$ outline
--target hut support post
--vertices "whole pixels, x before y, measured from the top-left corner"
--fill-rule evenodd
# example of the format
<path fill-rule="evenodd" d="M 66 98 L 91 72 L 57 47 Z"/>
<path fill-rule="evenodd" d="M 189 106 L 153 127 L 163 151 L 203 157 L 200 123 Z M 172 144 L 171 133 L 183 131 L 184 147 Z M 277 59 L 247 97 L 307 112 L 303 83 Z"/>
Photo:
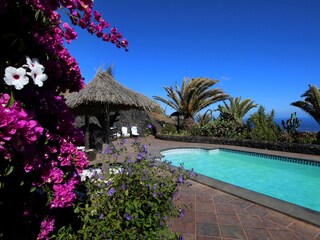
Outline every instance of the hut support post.
<path fill-rule="evenodd" d="M 89 124 L 89 116 L 87 115 L 85 115 L 85 149 L 90 149 L 90 139 Z"/>
<path fill-rule="evenodd" d="M 109 144 L 110 142 L 110 128 L 109 124 L 110 126 L 109 111 L 109 106 L 110 105 L 106 104 L 103 114 L 103 119 L 106 121 L 104 122 L 106 123 L 102 124 L 103 132 L 103 139 L 104 143 L 105 143 Z"/>

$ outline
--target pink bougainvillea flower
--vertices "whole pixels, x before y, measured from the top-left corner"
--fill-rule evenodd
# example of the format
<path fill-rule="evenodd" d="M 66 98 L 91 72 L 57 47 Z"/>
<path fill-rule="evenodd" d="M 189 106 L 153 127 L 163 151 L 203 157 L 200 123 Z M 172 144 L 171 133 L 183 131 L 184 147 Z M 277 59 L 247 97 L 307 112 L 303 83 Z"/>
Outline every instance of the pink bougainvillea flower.
<path fill-rule="evenodd" d="M 28 84 L 29 80 L 29 79 L 26 75 L 26 70 L 23 68 L 15 68 L 10 66 L 5 69 L 5 75 L 4 80 L 6 84 L 10 86 L 14 86 L 17 90 L 21 90 L 24 86 L 24 85 Z"/>
<path fill-rule="evenodd" d="M 48 235 L 55 229 L 55 219 L 51 217 L 50 217 L 46 219 L 41 222 L 41 231 L 38 236 L 37 239 L 49 239 Z"/>
<path fill-rule="evenodd" d="M 64 36 L 67 42 L 68 43 L 72 42 L 70 41 L 76 39 L 77 35 L 77 34 L 74 30 L 74 29 L 70 27 L 68 23 L 63 23 L 62 27 L 63 26 L 66 29 L 65 32 Z"/>
<path fill-rule="evenodd" d="M 118 29 L 113 27 L 112 29 L 111 27 L 111 32 L 112 34 L 116 34 L 118 31 Z"/>
<path fill-rule="evenodd" d="M 52 183 L 57 184 L 62 183 L 64 174 L 62 170 L 56 167 L 55 168 L 51 168 L 45 176 L 42 176 L 42 178 L 45 182 L 50 183 Z"/>
<path fill-rule="evenodd" d="M 34 84 L 40 87 L 44 86 L 43 85 L 43 82 L 47 80 L 47 78 L 48 78 L 46 74 L 44 74 L 44 70 L 45 70 L 44 66 L 39 63 L 38 59 L 34 58 L 32 60 L 28 57 L 26 57 L 27 62 L 28 66 L 29 67 L 31 71 L 30 75 L 34 82 Z"/>
<path fill-rule="evenodd" d="M 124 38 L 121 42 L 121 46 L 126 47 L 128 46 L 128 41 L 125 39 Z"/>
<path fill-rule="evenodd" d="M 56 207 L 64 208 L 72 206 L 73 201 L 76 197 L 75 193 L 73 191 L 75 187 L 75 183 L 76 184 L 79 182 L 74 179 L 71 178 L 67 183 L 63 184 L 57 184 L 53 185 L 54 194 L 55 196 L 53 200 L 52 200 L 50 204 L 50 208 L 58 208 Z"/>
<path fill-rule="evenodd" d="M 101 15 L 98 11 L 94 11 L 94 19 L 99 22 L 102 20 L 102 16 Z"/>

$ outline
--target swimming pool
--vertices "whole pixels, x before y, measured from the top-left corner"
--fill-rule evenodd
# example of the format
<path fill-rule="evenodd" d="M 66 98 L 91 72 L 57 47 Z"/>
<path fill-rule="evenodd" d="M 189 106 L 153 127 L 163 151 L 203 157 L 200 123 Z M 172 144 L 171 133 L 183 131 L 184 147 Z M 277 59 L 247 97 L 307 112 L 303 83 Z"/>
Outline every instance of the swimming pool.
<path fill-rule="evenodd" d="M 206 176 L 215 179 L 243 188 L 263 194 L 319 212 L 320 212 L 320 162 L 274 156 L 226 149 L 216 149 L 212 150 L 200 149 L 173 149 L 161 151 L 165 159 L 171 162 L 172 166 L 178 166 L 182 163 L 187 170 L 193 168 L 195 172 Z"/>

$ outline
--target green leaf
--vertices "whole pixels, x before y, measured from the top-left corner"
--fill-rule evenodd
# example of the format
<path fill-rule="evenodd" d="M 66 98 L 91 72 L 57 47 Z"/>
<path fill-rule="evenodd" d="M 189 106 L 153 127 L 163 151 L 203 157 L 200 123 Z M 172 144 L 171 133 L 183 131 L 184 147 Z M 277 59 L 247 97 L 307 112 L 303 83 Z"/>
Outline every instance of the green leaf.
<path fill-rule="evenodd" d="M 36 22 L 37 21 L 41 12 L 39 9 L 37 12 L 36 10 L 35 17 Z"/>
<path fill-rule="evenodd" d="M 30 188 L 30 192 L 34 192 L 36 189 L 36 187 L 34 186 Z"/>
<path fill-rule="evenodd" d="M 6 107 L 11 107 L 13 104 L 15 100 L 14 97 L 13 92 L 11 92 L 10 97 L 10 98 Z"/>
<path fill-rule="evenodd" d="M 14 166 L 9 166 L 5 169 L 4 176 L 7 176 L 12 173 L 12 172 L 14 168 Z"/>

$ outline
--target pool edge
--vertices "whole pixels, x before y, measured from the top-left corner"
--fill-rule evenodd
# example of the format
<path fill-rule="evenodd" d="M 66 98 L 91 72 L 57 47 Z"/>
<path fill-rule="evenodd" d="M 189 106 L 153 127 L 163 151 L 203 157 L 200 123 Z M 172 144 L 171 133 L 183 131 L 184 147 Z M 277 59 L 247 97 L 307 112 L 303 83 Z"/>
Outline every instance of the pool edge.
<path fill-rule="evenodd" d="M 232 195 L 252 202 L 263 206 L 287 215 L 295 218 L 302 221 L 309 223 L 318 227 L 320 227 L 320 212 L 307 208 L 288 202 L 253 191 L 224 182 L 213 178 L 207 177 L 201 174 L 196 173 L 196 177 L 192 177 L 191 179 L 197 182 L 219 190 Z M 230 149 L 223 147 L 212 148 L 190 147 L 181 147 L 181 149 L 202 149 L 206 150 L 223 149 Z M 168 148 L 160 150 L 161 157 L 164 157 L 161 152 L 168 150 L 176 149 L 178 148 Z M 245 152 L 251 152 L 249 151 L 242 151 Z M 281 157 L 286 157 L 284 156 L 278 156 Z M 177 167 L 170 165 L 175 168 Z M 263 152 L 259 154 L 264 154 Z M 313 159 L 309 161 L 314 161 Z"/>
<path fill-rule="evenodd" d="M 285 214 L 292 217 L 314 225 L 320 228 L 320 212 L 310 209 L 294 204 L 275 198 L 256 192 L 243 188 L 211 178 L 205 176 L 197 173 L 196 177 L 192 177 L 191 179 L 197 182 L 224 192 L 255 203 L 269 208 Z"/>

